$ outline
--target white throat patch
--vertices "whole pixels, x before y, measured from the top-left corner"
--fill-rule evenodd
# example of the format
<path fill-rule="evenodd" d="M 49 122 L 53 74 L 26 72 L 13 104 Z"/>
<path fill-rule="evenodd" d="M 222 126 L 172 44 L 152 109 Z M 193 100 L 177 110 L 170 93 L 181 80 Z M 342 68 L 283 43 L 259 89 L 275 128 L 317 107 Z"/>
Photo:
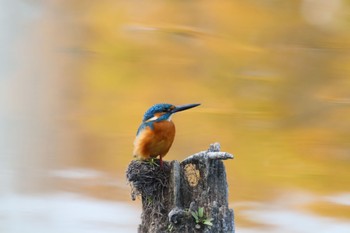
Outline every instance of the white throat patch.
<path fill-rule="evenodd" d="M 157 120 L 160 116 L 154 115 L 156 116 L 154 116 L 146 121 L 147 122 L 153 121 Z M 172 117 L 172 115 L 170 115 L 167 120 L 167 121 L 171 121 Z"/>
<path fill-rule="evenodd" d="M 153 117 L 147 120 L 146 122 L 157 120 L 159 117 L 157 116 L 153 116 Z"/>

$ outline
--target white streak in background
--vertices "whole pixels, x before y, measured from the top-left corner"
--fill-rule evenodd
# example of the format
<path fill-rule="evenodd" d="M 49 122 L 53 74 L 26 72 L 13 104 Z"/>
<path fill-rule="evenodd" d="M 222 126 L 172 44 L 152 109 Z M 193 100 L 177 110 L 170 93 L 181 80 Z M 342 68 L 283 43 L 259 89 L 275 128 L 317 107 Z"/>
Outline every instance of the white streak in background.
<path fill-rule="evenodd" d="M 95 170 L 89 169 L 81 169 L 77 168 L 77 169 L 55 170 L 49 172 L 50 176 L 68 179 L 88 179 L 105 177 L 106 175 L 103 173 Z"/>
<path fill-rule="evenodd" d="M 244 233 L 251 232 L 258 232 L 262 233 L 266 232 L 273 233 L 309 233 L 313 232 L 322 233 L 349 233 L 350 223 L 346 222 L 342 222 L 331 218 L 321 217 L 315 215 L 304 213 L 300 213 L 300 211 L 292 210 L 286 210 L 276 209 L 274 210 L 266 206 L 266 208 L 261 210 L 250 210 L 244 211 L 244 214 L 247 215 L 256 222 L 269 225 L 268 229 L 264 230 L 263 228 L 256 231 L 249 230 L 248 228 L 246 232 L 243 228 L 236 231 Z"/>
<path fill-rule="evenodd" d="M 328 28 L 334 26 L 333 24 L 336 22 L 336 18 L 340 16 L 340 11 L 342 8 L 342 0 L 303 0 L 302 3 L 301 7 L 301 11 L 302 15 L 307 22 L 312 25 L 324 28 Z"/>
<path fill-rule="evenodd" d="M 350 226 L 350 222 L 342 221 L 335 218 L 319 216 L 310 212 L 302 211 L 298 207 L 311 204 L 318 201 L 327 200 L 339 204 L 350 205 L 350 193 L 343 194 L 326 197 L 318 197 L 310 194 L 300 193 L 292 193 L 288 195 L 284 195 L 280 198 L 270 203 L 266 202 L 262 203 L 256 202 L 244 202 L 236 203 L 230 206 L 243 208 L 240 212 L 241 216 L 255 223 L 266 225 L 266 227 L 260 227 L 256 228 L 252 227 L 237 228 L 236 231 L 242 233 L 309 233 L 313 232 L 322 233 L 349 233 Z"/>
<path fill-rule="evenodd" d="M 64 179 L 72 181 L 77 180 L 76 187 L 81 186 L 92 186 L 96 185 L 98 186 L 102 185 L 105 186 L 118 188 L 119 191 L 124 190 L 128 192 L 130 191 L 130 185 L 126 182 L 121 182 L 119 177 L 114 177 L 110 175 L 103 172 L 91 169 L 77 168 L 54 170 L 48 172 L 49 176 L 60 179 Z M 1 170 L 0 173 L 1 175 Z M 1 176 L 0 179 L 1 181 Z"/>
<path fill-rule="evenodd" d="M 327 201 L 335 203 L 335 204 L 344 205 L 350 206 L 350 193 L 343 193 L 345 194 L 340 194 L 333 196 L 325 197 L 324 199 Z"/>
<path fill-rule="evenodd" d="M 118 232 L 129 233 L 133 233 L 137 231 L 137 227 L 139 223 L 141 210 L 124 203 L 108 201 L 101 201 L 67 193 L 63 193 L 50 196 L 26 196 L 22 195 L 0 196 L 0 232 L 13 233 L 72 233 L 114 233 Z"/>

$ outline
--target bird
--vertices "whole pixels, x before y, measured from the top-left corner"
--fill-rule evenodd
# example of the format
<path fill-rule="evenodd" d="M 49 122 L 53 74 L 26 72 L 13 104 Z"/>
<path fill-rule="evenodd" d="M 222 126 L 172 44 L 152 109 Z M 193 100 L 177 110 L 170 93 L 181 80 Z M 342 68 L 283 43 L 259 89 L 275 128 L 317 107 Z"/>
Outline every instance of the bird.
<path fill-rule="evenodd" d="M 134 143 L 133 156 L 141 160 L 153 160 L 159 156 L 159 164 L 162 169 L 163 165 L 163 158 L 168 152 L 174 140 L 175 134 L 175 126 L 172 120 L 172 117 L 175 113 L 195 107 L 200 105 L 199 103 L 193 104 L 189 104 L 178 106 L 173 105 L 165 103 L 156 104 L 149 108 L 144 114 L 141 125 L 139 126 Z"/>

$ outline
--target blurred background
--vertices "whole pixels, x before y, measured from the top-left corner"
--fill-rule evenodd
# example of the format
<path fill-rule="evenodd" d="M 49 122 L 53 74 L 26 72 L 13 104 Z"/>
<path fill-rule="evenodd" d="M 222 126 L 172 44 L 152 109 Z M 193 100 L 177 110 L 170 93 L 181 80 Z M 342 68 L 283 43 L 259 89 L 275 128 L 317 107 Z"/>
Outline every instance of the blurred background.
<path fill-rule="evenodd" d="M 9 233 L 84 233 L 135 232 L 140 221 L 141 200 L 131 201 L 130 190 L 125 177 L 125 171 L 132 158 L 132 143 L 144 112 L 153 104 L 164 102 L 177 105 L 201 102 L 202 106 L 176 115 L 173 119 L 177 127 L 177 137 L 165 160 L 182 160 L 189 155 L 208 148 L 210 143 L 220 142 L 223 150 L 235 155 L 235 160 L 226 161 L 231 205 L 235 212 L 236 232 L 245 233 L 323 233 L 328 232 L 347 233 L 350 227 L 350 2 L 343 0 L 315 0 L 177 1 L 157 0 L 149 2 L 133 0 L 128 1 L 38 0 L 0 0 L 0 232 Z"/>

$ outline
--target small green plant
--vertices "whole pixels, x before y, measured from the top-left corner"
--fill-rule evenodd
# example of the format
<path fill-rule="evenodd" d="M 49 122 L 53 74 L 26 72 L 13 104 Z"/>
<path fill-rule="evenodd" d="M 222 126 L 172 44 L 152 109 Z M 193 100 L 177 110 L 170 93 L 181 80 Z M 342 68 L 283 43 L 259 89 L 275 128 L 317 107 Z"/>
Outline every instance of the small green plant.
<path fill-rule="evenodd" d="M 170 223 L 167 228 L 167 232 L 173 232 L 174 228 L 174 226 Z"/>
<path fill-rule="evenodd" d="M 150 158 L 152 159 L 148 160 L 148 162 L 150 165 L 159 167 L 159 166 L 156 161 L 155 158 Z"/>
<path fill-rule="evenodd" d="M 153 198 L 148 196 L 147 195 L 146 200 L 147 205 L 149 205 L 153 204 Z"/>
<path fill-rule="evenodd" d="M 199 207 L 197 211 L 191 211 L 191 213 L 197 225 L 196 226 L 196 228 L 200 227 L 201 226 L 199 224 L 203 224 L 207 226 L 209 227 L 207 228 L 211 228 L 212 224 L 213 226 L 212 221 L 214 219 L 210 218 L 206 218 L 204 215 L 204 209 L 203 207 Z"/>

